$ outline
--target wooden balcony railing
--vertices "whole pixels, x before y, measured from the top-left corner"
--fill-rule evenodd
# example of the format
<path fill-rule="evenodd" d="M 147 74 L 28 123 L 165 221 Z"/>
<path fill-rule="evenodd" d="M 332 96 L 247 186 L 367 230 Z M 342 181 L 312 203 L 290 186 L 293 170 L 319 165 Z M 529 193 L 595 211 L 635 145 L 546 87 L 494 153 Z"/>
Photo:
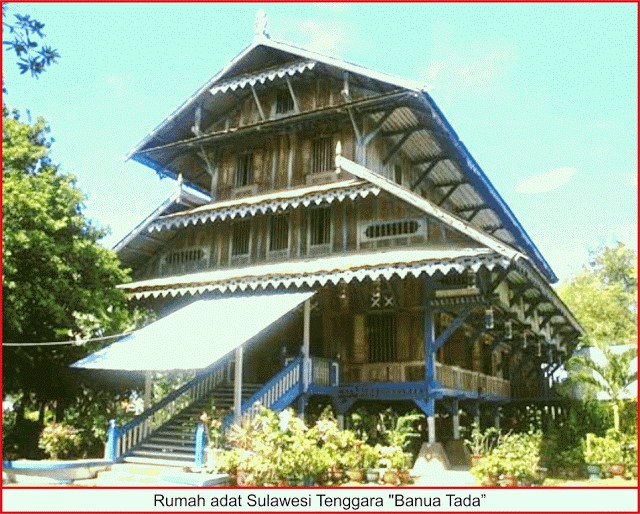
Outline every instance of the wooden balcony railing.
<path fill-rule="evenodd" d="M 435 378 L 445 388 L 476 392 L 485 395 L 504 397 L 511 397 L 511 386 L 509 381 L 504 379 L 487 375 L 455 366 L 446 365 L 436 362 L 435 369 Z M 425 380 L 425 361 L 409 361 L 402 362 L 371 363 L 352 365 L 345 369 L 345 382 L 412 382 Z"/>

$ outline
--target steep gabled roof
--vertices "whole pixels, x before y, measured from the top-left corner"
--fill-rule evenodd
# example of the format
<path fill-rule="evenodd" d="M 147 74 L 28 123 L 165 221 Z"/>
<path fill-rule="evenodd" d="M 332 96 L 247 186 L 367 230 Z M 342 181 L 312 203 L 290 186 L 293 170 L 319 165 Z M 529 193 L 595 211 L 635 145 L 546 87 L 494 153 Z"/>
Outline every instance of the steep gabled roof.
<path fill-rule="evenodd" d="M 397 144 L 403 137 L 402 150 L 412 162 L 422 163 L 426 166 L 423 178 L 429 175 L 432 188 L 445 208 L 460 215 L 465 212 L 469 222 L 530 256 L 533 263 L 550 282 L 557 282 L 557 277 L 527 233 L 457 135 L 429 94 L 416 83 L 281 42 L 264 37 L 258 37 L 197 91 L 137 145 L 126 156 L 150 167 L 161 174 L 175 177 L 177 173 L 170 165 L 181 152 L 191 152 L 198 144 L 246 134 L 260 133 L 261 126 L 246 126 L 229 133 L 196 135 L 191 131 L 195 118 L 196 106 L 208 101 L 210 105 L 215 97 L 215 103 L 222 113 L 238 100 L 232 95 L 214 94 L 241 85 L 248 75 L 269 68 L 272 74 L 283 73 L 300 73 L 317 63 L 348 72 L 362 82 L 378 89 L 380 95 L 364 102 L 402 97 L 405 106 L 397 107 L 386 120 L 373 118 L 381 123 L 382 134 L 398 134 L 389 139 Z M 287 123 L 286 118 L 265 122 L 272 125 Z M 362 99 L 352 104 L 362 110 Z M 410 131 L 407 138 L 401 133 L 405 129 Z M 344 105 L 335 107 L 344 113 Z M 228 84 L 234 78 L 237 84 Z M 418 180 L 414 187 L 421 186 Z"/>
<path fill-rule="evenodd" d="M 168 197 L 132 230 L 121 239 L 113 248 L 125 266 L 130 266 L 141 257 L 145 258 L 150 256 L 164 243 L 156 238 L 150 238 L 147 233 L 148 227 L 159 217 L 186 210 L 209 203 L 212 199 L 181 184 Z"/>

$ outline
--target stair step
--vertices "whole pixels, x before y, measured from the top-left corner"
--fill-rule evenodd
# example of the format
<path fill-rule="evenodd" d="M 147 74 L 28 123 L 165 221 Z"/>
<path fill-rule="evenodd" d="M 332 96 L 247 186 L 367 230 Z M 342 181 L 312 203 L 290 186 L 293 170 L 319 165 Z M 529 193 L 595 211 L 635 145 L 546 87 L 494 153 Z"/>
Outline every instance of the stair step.
<path fill-rule="evenodd" d="M 190 467 L 194 465 L 194 461 L 193 458 L 189 461 L 181 459 L 165 458 L 151 458 L 147 456 L 129 455 L 124 458 L 124 463 L 137 464 L 141 464 L 151 466 L 162 466 L 182 469 L 185 467 Z"/>
<path fill-rule="evenodd" d="M 193 453 L 195 446 L 195 440 L 185 445 L 178 445 L 174 443 L 168 443 L 156 442 L 152 439 L 147 442 L 142 443 L 138 448 L 145 450 L 147 449 L 152 450 L 156 449 L 161 450 L 165 450 L 173 452 L 176 451 L 188 451 Z"/>
<path fill-rule="evenodd" d="M 152 441 L 155 443 L 180 444 L 178 443 L 189 444 L 194 443 L 195 439 L 194 434 L 190 433 L 184 437 L 169 437 L 159 436 L 155 434 L 147 440 Z"/>
<path fill-rule="evenodd" d="M 183 453 L 179 452 L 167 452 L 147 450 L 135 450 L 130 454 L 134 457 L 140 457 L 163 460 L 170 460 L 183 461 L 191 463 L 194 461 L 194 456 L 193 452 L 188 452 Z"/>

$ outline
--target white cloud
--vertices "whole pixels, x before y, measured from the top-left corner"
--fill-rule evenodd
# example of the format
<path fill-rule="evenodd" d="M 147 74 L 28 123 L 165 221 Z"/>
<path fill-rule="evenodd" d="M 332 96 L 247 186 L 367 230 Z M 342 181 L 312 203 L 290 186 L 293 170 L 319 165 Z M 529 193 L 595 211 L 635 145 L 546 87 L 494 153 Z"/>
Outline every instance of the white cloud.
<path fill-rule="evenodd" d="M 548 192 L 559 188 L 568 182 L 577 171 L 574 167 L 559 167 L 540 174 L 534 175 L 526 178 L 517 183 L 514 187 L 516 191 L 526 194 L 535 194 Z"/>
<path fill-rule="evenodd" d="M 515 46 L 505 44 L 488 44 L 479 42 L 463 45 L 456 45 L 452 40 L 447 30 L 441 28 L 439 37 L 434 44 L 431 50 L 432 58 L 424 68 L 420 78 L 433 90 L 445 93 L 453 88 L 457 90 L 475 94 L 487 94 L 500 84 L 500 79 L 507 71 L 516 57 Z"/>
<path fill-rule="evenodd" d="M 349 33 L 348 28 L 345 24 L 338 21 L 325 21 L 305 20 L 298 23 L 296 29 L 302 38 L 301 42 L 302 46 L 323 54 L 338 55 L 340 50 L 348 47 L 353 43 L 352 39 L 353 35 Z"/>

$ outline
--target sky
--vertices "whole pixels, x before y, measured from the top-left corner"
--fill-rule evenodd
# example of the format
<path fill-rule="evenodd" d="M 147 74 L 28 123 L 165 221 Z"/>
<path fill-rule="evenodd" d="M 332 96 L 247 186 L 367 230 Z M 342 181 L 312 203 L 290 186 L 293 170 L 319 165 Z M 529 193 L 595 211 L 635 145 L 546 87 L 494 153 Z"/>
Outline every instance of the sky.
<path fill-rule="evenodd" d="M 101 242 L 111 248 L 173 191 L 176 184 L 169 179 L 160 180 L 154 171 L 123 156 L 239 52 L 252 42 L 256 10 L 266 10 L 270 37 L 424 84 L 459 136 L 562 281 L 576 274 L 588 261 L 589 251 L 621 241 L 637 250 L 637 90 L 637 6 L 633 4 L 483 4 L 163 3 L 23 3 L 10 5 L 9 13 L 26 13 L 45 23 L 46 43 L 58 49 L 62 58 L 37 80 L 20 74 L 9 54 L 2 62 L 7 104 L 34 118 L 42 115 L 50 125 L 53 139 L 52 157 L 64 172 L 73 173 L 87 197 L 85 214 L 111 231 Z"/>

